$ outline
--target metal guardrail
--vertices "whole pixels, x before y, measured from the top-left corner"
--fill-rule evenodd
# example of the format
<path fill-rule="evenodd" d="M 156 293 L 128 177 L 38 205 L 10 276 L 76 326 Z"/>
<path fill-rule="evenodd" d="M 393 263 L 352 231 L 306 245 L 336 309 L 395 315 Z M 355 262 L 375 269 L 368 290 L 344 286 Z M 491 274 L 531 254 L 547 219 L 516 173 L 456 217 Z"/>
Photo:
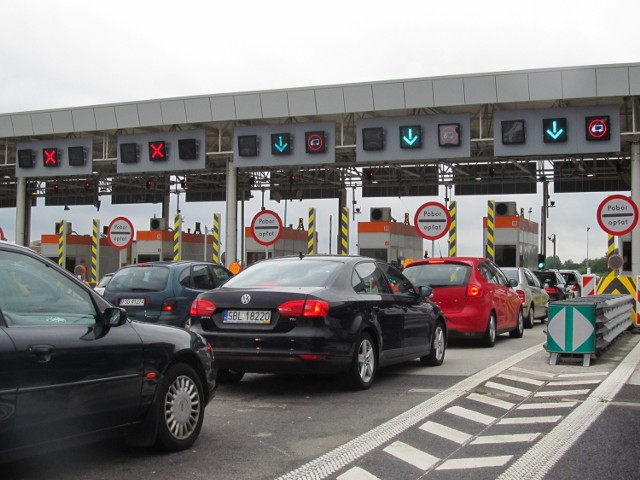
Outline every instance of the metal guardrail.
<path fill-rule="evenodd" d="M 556 365 L 560 354 L 583 354 L 583 366 L 589 366 L 591 358 L 596 356 L 609 346 L 622 332 L 632 326 L 631 317 L 635 301 L 632 295 L 602 294 L 551 303 L 549 310 L 549 322 L 547 330 L 547 338 L 546 349 L 551 353 L 550 364 Z"/>

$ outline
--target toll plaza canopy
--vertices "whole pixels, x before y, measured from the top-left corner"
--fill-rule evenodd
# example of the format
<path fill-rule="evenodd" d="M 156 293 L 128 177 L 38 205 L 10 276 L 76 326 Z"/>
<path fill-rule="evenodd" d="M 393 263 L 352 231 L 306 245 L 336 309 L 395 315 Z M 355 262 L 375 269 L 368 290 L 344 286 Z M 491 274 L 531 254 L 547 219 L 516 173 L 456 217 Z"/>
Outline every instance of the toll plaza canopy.
<path fill-rule="evenodd" d="M 346 188 L 362 188 L 363 196 L 434 195 L 442 184 L 462 195 L 533 193 L 553 182 L 554 192 L 629 191 L 637 204 L 640 199 L 640 135 L 639 126 L 640 64 L 618 64 L 466 75 L 198 96 L 4 114 L 0 115 L 0 169 L 5 182 L 0 192 L 0 207 L 16 207 L 16 242 L 29 244 L 29 213 L 34 197 L 44 197 L 45 205 L 70 204 L 95 204 L 101 196 L 110 196 L 113 204 L 163 202 L 163 216 L 167 219 L 170 188 L 185 189 L 187 202 L 247 199 L 254 188 L 268 192 L 271 198 L 337 198 L 339 206 L 346 204 Z M 227 261 L 235 259 L 236 229 L 227 228 L 226 233 Z M 226 223 L 237 221 L 237 202 L 226 202 Z M 639 273 L 640 252 L 633 255 L 634 271 Z M 640 245 L 635 231 L 632 237 L 635 252 Z"/>

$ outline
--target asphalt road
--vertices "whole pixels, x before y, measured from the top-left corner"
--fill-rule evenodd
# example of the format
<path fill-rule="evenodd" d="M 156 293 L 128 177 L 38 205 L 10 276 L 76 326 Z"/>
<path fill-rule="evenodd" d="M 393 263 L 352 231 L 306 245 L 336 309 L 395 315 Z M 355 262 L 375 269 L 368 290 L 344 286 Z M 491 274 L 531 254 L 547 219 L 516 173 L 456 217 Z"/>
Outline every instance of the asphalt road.
<path fill-rule="evenodd" d="M 634 348 L 640 335 L 626 334 L 588 368 L 572 358 L 552 366 L 542 346 L 545 340 L 544 327 L 538 323 L 519 340 L 502 335 L 493 349 L 480 348 L 472 343 L 454 343 L 449 346 L 444 364 L 439 367 L 423 367 L 416 361 L 381 371 L 372 389 L 361 392 L 348 391 L 332 377 L 247 375 L 239 385 L 222 386 L 207 410 L 202 434 L 192 450 L 169 455 L 124 446 L 120 441 L 111 441 L 35 457 L 1 466 L 0 476 L 3 480 L 40 479 L 120 479 L 250 479 L 337 478 L 341 480 L 429 478 L 447 480 L 463 479 L 528 478 L 517 471 L 528 453 L 544 447 L 544 442 L 560 435 L 577 436 L 570 430 L 559 431 L 568 416 L 579 413 L 579 409 Z M 638 478 L 637 438 L 640 433 L 640 373 L 635 373 L 589 429 L 558 459 L 540 466 L 546 474 L 537 478 L 599 480 L 608 472 L 618 478 Z M 582 385 L 561 385 L 571 378 Z M 541 408 L 541 403 L 561 404 L 555 407 Z M 523 411 L 532 419 L 522 423 Z"/>

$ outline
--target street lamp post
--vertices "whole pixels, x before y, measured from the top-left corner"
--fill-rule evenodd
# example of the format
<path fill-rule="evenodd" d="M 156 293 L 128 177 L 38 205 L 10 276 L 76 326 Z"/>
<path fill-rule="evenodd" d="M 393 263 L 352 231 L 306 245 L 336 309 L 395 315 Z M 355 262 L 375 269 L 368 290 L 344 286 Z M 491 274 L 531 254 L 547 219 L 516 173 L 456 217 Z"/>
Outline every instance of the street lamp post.
<path fill-rule="evenodd" d="M 553 244 L 553 268 L 556 269 L 556 234 L 554 233 L 555 234 L 551 234 L 548 238 Z"/>
<path fill-rule="evenodd" d="M 586 273 L 589 274 L 591 273 L 589 265 L 589 236 L 590 226 L 586 227 Z"/>

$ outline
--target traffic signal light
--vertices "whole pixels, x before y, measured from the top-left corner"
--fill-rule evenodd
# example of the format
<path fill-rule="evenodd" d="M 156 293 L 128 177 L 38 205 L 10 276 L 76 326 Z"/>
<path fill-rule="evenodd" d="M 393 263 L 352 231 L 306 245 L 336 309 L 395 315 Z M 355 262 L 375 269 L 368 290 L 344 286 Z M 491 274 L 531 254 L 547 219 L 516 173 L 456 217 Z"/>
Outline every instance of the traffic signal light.
<path fill-rule="evenodd" d="M 57 148 L 43 148 L 43 159 L 45 167 L 59 167 L 59 152 Z"/>
<path fill-rule="evenodd" d="M 549 119 L 543 119 L 543 143 L 566 143 L 568 138 L 567 127 L 567 118 L 551 118 Z"/>
<path fill-rule="evenodd" d="M 181 179 L 180 182 L 182 189 L 185 190 L 187 189 L 187 178 L 185 177 Z"/>
<path fill-rule="evenodd" d="M 606 141 L 610 140 L 610 120 L 608 115 L 603 116 L 591 117 L 585 117 L 586 137 L 586 141 Z"/>
<path fill-rule="evenodd" d="M 19 168 L 32 168 L 35 166 L 34 161 L 34 155 L 32 149 L 22 149 L 17 151 L 18 160 L 18 164 Z"/>
<path fill-rule="evenodd" d="M 296 175 L 292 174 L 290 174 L 289 177 L 289 181 L 290 185 L 293 185 L 297 180 L 297 179 Z"/>
<path fill-rule="evenodd" d="M 191 138 L 187 139 L 178 139 L 178 144 L 179 160 L 198 160 L 198 144 L 196 139 Z"/>
<path fill-rule="evenodd" d="M 543 269 L 545 268 L 545 255 L 541 253 L 539 253 L 538 256 L 538 269 L 542 270 Z"/>
<path fill-rule="evenodd" d="M 145 186 L 147 190 L 151 189 L 153 187 L 154 183 L 152 179 L 148 179 L 146 182 Z"/>
<path fill-rule="evenodd" d="M 365 173 L 366 180 L 370 183 L 374 183 L 375 181 L 375 177 L 376 173 L 375 170 L 371 169 L 372 170 L 367 170 Z"/>
<path fill-rule="evenodd" d="M 258 155 L 258 141 L 256 135 L 241 135 L 237 137 L 238 145 L 238 152 L 239 156 L 244 157 L 254 157 Z"/>
<path fill-rule="evenodd" d="M 53 193 L 57 193 L 56 194 L 60 192 L 60 185 L 58 183 L 54 183 L 52 187 Z"/>
<path fill-rule="evenodd" d="M 291 154 L 291 135 L 288 133 L 278 133 L 274 134 L 271 134 L 271 151 L 272 155 L 287 155 Z"/>
<path fill-rule="evenodd" d="M 400 142 L 400 147 L 403 149 L 417 149 L 422 147 L 422 127 L 419 125 L 413 125 L 409 126 L 399 126 Z"/>
<path fill-rule="evenodd" d="M 121 143 L 119 147 L 120 147 L 120 159 L 121 163 L 138 163 L 138 149 L 136 143 Z"/>
<path fill-rule="evenodd" d="M 149 160 L 153 162 L 162 161 L 167 160 L 167 149 L 165 141 L 156 141 L 154 142 L 148 142 L 148 148 Z"/>
<path fill-rule="evenodd" d="M 84 166 L 86 162 L 86 152 L 84 146 L 71 146 L 67 149 L 69 164 L 71 166 Z"/>
<path fill-rule="evenodd" d="M 490 165 L 489 168 L 489 176 L 493 178 L 496 172 L 496 167 L 494 165 Z"/>
<path fill-rule="evenodd" d="M 370 128 L 362 128 L 362 144 L 363 150 L 368 151 L 378 151 L 384 149 L 384 131 L 382 127 L 374 127 Z"/>
<path fill-rule="evenodd" d="M 85 192 L 89 192 L 92 186 L 92 185 L 91 181 L 87 180 L 84 183 L 84 188 Z"/>

